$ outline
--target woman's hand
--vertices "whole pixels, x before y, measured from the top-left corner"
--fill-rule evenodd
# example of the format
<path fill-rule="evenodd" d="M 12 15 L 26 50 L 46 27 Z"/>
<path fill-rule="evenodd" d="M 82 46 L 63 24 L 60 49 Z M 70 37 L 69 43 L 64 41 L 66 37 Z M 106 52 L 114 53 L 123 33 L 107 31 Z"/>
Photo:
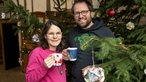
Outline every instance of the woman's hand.
<path fill-rule="evenodd" d="M 50 55 L 44 60 L 44 64 L 47 68 L 51 68 L 54 64 L 55 66 L 55 61 L 52 55 Z"/>
<path fill-rule="evenodd" d="M 64 49 L 62 52 L 63 59 L 65 60 L 69 60 L 69 58 L 68 54 L 67 49 Z"/>

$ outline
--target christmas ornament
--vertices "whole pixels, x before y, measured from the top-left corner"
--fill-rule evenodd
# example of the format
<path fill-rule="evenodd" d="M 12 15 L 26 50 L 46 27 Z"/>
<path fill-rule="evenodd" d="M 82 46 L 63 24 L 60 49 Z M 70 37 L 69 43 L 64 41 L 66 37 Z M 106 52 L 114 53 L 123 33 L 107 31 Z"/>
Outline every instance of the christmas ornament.
<path fill-rule="evenodd" d="M 134 23 L 130 21 L 130 22 L 127 23 L 126 26 L 127 29 L 130 30 L 134 29 L 135 27 Z"/>
<path fill-rule="evenodd" d="M 32 37 L 32 41 L 35 42 L 39 42 L 39 35 L 38 34 L 34 34 Z"/>
<path fill-rule="evenodd" d="M 6 18 L 6 14 L 2 12 L 1 15 L 1 19 L 5 19 Z"/>
<path fill-rule="evenodd" d="M 146 69 L 144 69 L 144 74 L 146 74 Z"/>
<path fill-rule="evenodd" d="M 104 72 L 103 68 L 99 67 L 91 66 L 87 66 L 87 67 L 83 69 L 84 80 L 87 82 L 98 82 L 100 78 L 100 82 L 104 82 L 105 79 Z"/>
<path fill-rule="evenodd" d="M 18 61 L 21 66 L 22 66 L 22 64 L 24 60 L 21 58 L 19 58 L 19 61 Z"/>
<path fill-rule="evenodd" d="M 115 12 L 112 8 L 110 11 L 109 9 L 108 15 L 112 17 L 115 15 Z"/>

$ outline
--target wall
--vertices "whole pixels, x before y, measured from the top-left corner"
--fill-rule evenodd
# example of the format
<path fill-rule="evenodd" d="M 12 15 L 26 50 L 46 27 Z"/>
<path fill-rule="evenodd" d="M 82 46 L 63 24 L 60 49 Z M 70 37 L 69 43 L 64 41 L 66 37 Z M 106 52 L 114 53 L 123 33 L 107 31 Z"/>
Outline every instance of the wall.
<path fill-rule="evenodd" d="M 50 4 L 47 5 L 47 0 L 43 0 L 39 1 L 41 0 L 26 0 L 26 10 L 27 8 L 31 13 L 32 11 L 32 1 L 33 1 L 33 11 L 36 12 L 34 11 L 39 11 L 46 12 L 47 10 L 47 6 L 50 6 L 50 10 L 53 11 L 55 11 L 54 7 L 53 9 L 54 5 L 53 0 L 50 0 Z M 61 7 L 67 7 L 65 8 L 70 9 L 72 5 L 72 3 L 75 1 L 73 0 L 67 0 L 67 4 L 66 4 Z M 23 6 L 24 6 L 24 2 L 25 0 L 19 0 L 19 3 Z M 11 0 L 14 1 L 16 3 L 17 0 Z"/>
<path fill-rule="evenodd" d="M 43 0 L 39 1 L 41 0 L 26 0 L 26 9 L 30 11 L 31 13 L 32 11 L 32 7 L 34 12 L 37 11 L 46 12 L 46 1 L 48 0 Z M 23 7 L 24 5 L 24 0 L 19 0 L 19 2 Z M 17 0 L 11 0 L 14 1 L 16 3 Z M 33 8 L 32 5 L 32 1 L 33 1 Z M 51 1 L 52 1 L 53 0 L 51 0 Z"/>

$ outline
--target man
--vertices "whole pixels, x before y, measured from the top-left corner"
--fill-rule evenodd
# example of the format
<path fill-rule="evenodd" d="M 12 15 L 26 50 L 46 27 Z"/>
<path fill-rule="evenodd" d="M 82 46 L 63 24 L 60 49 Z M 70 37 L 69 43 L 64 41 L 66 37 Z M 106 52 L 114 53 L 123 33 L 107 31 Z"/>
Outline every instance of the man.
<path fill-rule="evenodd" d="M 92 17 L 93 9 L 92 5 L 87 1 L 89 0 L 79 0 L 75 2 L 72 7 L 72 11 L 74 16 L 74 19 L 77 24 L 77 26 L 70 31 L 68 35 L 68 41 L 69 47 L 77 47 L 78 49 L 78 56 L 76 61 L 72 62 L 73 63 L 71 72 L 72 78 L 72 82 L 85 82 L 85 81 L 82 75 L 82 69 L 86 67 L 86 66 L 93 65 L 92 56 L 91 50 L 81 50 L 80 45 L 81 47 L 82 38 L 80 37 L 86 36 L 90 37 L 91 36 L 96 36 L 101 38 L 106 37 L 114 37 L 114 36 L 111 30 L 105 26 L 101 20 L 101 19 L 98 18 L 93 20 Z M 65 60 L 69 60 L 67 53 L 67 49 L 63 50 L 62 55 L 63 53 L 63 59 Z M 101 63 L 94 57 L 96 59 L 94 59 L 95 64 Z M 97 50 L 96 48 L 95 50 Z"/>

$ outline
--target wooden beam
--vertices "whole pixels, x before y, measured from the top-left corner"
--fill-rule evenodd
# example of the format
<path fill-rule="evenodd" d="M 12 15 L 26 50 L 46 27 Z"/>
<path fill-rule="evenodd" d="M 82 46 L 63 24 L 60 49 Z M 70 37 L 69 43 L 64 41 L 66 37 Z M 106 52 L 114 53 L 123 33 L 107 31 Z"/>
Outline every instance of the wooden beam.
<path fill-rule="evenodd" d="M 50 5 L 51 7 L 50 2 L 50 0 L 46 0 L 46 5 L 47 11 L 51 11 Z"/>
<path fill-rule="evenodd" d="M 34 11 L 33 4 L 33 0 L 31 0 L 32 12 Z"/>
<path fill-rule="evenodd" d="M 26 0 L 24 0 L 24 7 L 26 10 L 27 5 Z"/>

